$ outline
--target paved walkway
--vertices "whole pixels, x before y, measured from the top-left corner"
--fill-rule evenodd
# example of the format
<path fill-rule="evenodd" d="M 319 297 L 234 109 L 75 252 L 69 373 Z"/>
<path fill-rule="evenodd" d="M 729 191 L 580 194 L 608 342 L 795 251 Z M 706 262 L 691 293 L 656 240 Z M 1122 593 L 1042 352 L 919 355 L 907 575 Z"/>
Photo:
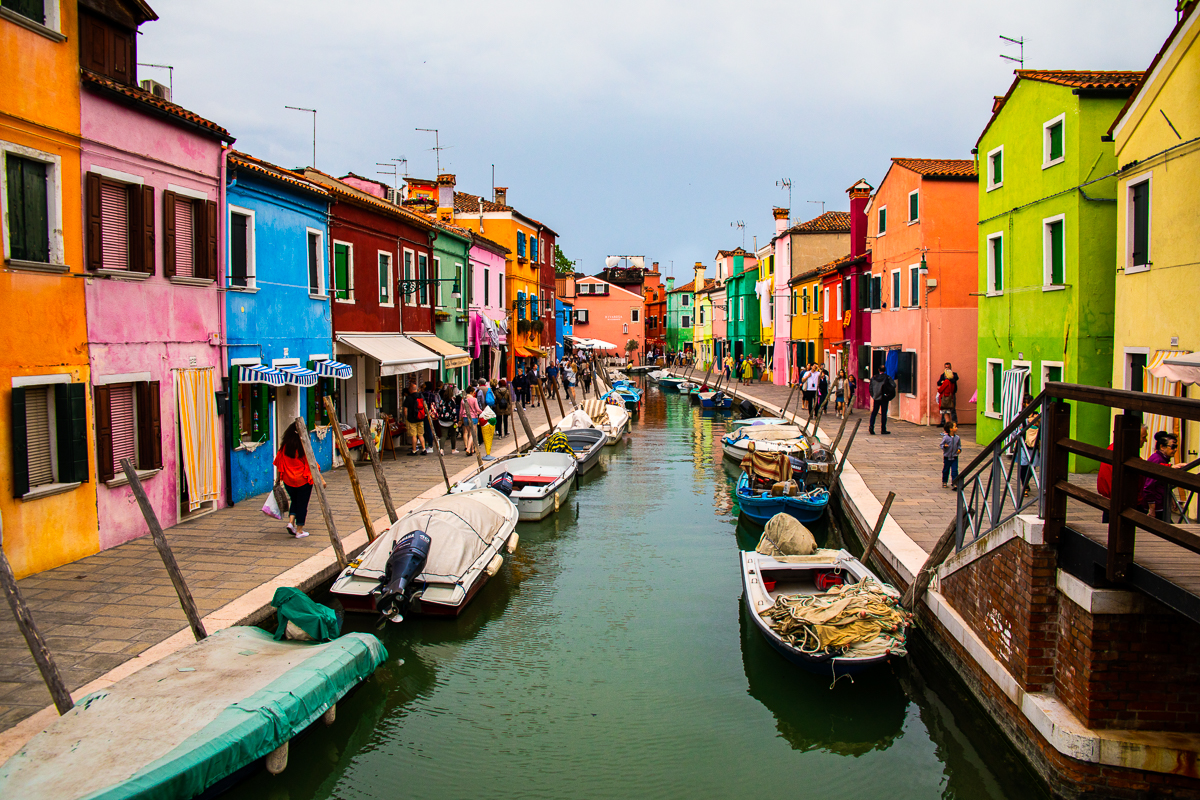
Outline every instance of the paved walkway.
<path fill-rule="evenodd" d="M 188 627 L 180 603 L 149 535 L 81 560 L 22 579 L 18 585 L 69 689 L 74 691 Z M 331 543 L 315 496 L 312 502 L 307 523 L 311 536 L 297 540 L 287 533 L 283 524 L 260 513 L 265 494 L 170 528 L 165 533 L 203 617 L 327 549 Z M 0 614 L 0 732 L 51 704 L 51 698 L 11 614 Z M 381 459 L 394 504 L 398 508 L 443 481 L 437 456 L 387 455 Z M 343 541 L 363 528 L 346 470 L 340 468 L 326 475 L 334 522 Z M 386 519 L 386 510 L 369 464 L 357 469 L 372 520 Z M 475 456 L 465 457 L 461 453 L 444 455 L 452 482 L 456 473 L 476 465 Z M 545 430 L 544 410 L 529 408 L 526 413 L 535 429 Z M 512 436 L 494 441 L 494 455 L 511 451 Z"/>

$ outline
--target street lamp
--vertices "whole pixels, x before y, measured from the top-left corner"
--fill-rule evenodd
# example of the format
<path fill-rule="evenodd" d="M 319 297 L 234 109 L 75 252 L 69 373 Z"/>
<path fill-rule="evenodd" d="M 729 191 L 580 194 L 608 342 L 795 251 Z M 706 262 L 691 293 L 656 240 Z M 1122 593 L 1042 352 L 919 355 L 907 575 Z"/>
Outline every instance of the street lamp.
<path fill-rule="evenodd" d="M 420 291 L 421 288 L 430 284 L 438 284 L 444 282 L 452 282 L 452 297 L 459 300 L 462 296 L 458 277 L 453 278 L 433 278 L 401 279 L 399 283 L 400 294 L 406 296 Z"/>

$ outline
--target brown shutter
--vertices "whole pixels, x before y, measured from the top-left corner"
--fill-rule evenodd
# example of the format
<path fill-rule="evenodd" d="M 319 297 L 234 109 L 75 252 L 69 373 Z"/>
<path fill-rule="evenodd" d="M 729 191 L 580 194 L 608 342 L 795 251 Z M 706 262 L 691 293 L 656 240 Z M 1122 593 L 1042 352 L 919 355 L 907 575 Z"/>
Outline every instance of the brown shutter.
<path fill-rule="evenodd" d="M 85 14 L 82 21 L 81 52 L 82 67 L 99 74 L 108 75 L 107 63 L 107 28 L 98 20 Z"/>
<path fill-rule="evenodd" d="M 132 197 L 131 247 L 134 270 L 152 275 L 155 271 L 155 259 L 154 188 L 151 186 L 131 187 Z"/>
<path fill-rule="evenodd" d="M 147 388 L 148 403 L 146 404 L 149 430 L 147 454 L 149 458 L 148 469 L 162 469 L 162 437 L 160 413 L 160 384 L 157 380 L 144 384 Z"/>
<path fill-rule="evenodd" d="M 175 203 L 176 195 L 172 192 L 163 192 L 163 225 L 164 231 L 163 244 L 164 277 L 174 277 L 176 272 L 175 255 L 175 248 L 176 212 Z"/>
<path fill-rule="evenodd" d="M 150 382 L 139 382 L 134 385 L 135 389 L 137 448 L 136 460 L 139 469 L 152 469 L 154 461 L 154 440 L 151 413 L 151 395 Z"/>
<path fill-rule="evenodd" d="M 109 38 L 111 45 L 111 62 L 112 68 L 111 77 L 128 85 L 133 85 L 132 42 L 132 33 L 110 29 Z"/>
<path fill-rule="evenodd" d="M 218 275 L 217 265 L 218 261 L 217 230 L 218 221 L 217 210 L 217 202 L 209 200 L 204 202 L 204 214 L 205 222 L 204 231 L 205 237 L 203 254 L 204 252 L 205 277 L 212 280 L 216 279 Z"/>
<path fill-rule="evenodd" d="M 191 215 L 192 223 L 192 276 L 198 278 L 207 278 L 207 235 L 206 231 L 208 218 L 204 201 L 191 200 L 190 204 L 192 209 Z M 177 230 L 177 236 L 181 236 L 182 232 Z"/>
<path fill-rule="evenodd" d="M 86 248 L 86 264 L 88 269 L 93 270 L 100 269 L 102 265 L 102 220 L 101 179 L 99 175 L 92 173 L 87 173 L 85 180 L 85 227 L 87 235 Z"/>
<path fill-rule="evenodd" d="M 95 407 L 97 458 L 97 473 L 99 482 L 105 482 L 114 479 L 113 451 L 110 398 L 109 388 L 105 386 L 97 386 L 95 390 Z"/>

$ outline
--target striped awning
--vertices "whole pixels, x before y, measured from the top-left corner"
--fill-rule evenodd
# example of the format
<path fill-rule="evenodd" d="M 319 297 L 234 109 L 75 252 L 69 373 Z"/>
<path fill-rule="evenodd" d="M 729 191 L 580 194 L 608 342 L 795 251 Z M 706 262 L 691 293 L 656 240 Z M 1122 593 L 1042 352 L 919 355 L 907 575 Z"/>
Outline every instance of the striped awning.
<path fill-rule="evenodd" d="M 319 376 L 317 372 L 297 365 L 278 366 L 276 369 L 285 375 L 287 384 L 294 385 L 300 387 L 309 387 L 313 386 L 317 383 Z"/>
<path fill-rule="evenodd" d="M 239 383 L 254 383 L 281 386 L 288 382 L 287 376 L 278 369 L 257 365 L 239 365 Z"/>
<path fill-rule="evenodd" d="M 352 367 L 344 363 L 332 360 L 323 360 L 315 362 L 314 366 L 317 374 L 322 377 L 335 378 L 344 380 L 349 379 L 352 375 Z"/>

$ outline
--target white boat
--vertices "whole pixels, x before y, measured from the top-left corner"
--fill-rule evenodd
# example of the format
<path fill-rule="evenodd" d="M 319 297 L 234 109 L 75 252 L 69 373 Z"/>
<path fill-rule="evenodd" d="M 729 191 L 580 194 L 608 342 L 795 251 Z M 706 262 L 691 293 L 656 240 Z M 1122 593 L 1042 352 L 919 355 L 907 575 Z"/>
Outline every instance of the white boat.
<path fill-rule="evenodd" d="M 519 521 L 538 521 L 557 511 L 566 500 L 578 469 L 578 460 L 572 454 L 534 451 L 525 455 L 502 459 L 488 464 L 483 470 L 456 484 L 451 489 L 451 493 L 461 493 L 488 487 L 492 481 L 503 476 L 507 473 L 512 476 L 513 485 L 509 498 L 519 511 Z"/>
<path fill-rule="evenodd" d="M 587 399 L 581 408 L 567 415 L 557 428 L 562 431 L 570 427 L 586 427 L 588 423 L 606 434 L 607 438 L 606 445 L 616 445 L 629 429 L 631 417 L 628 411 L 623 405 L 616 403 L 606 403 L 599 399 Z"/>
<path fill-rule="evenodd" d="M 647 373 L 647 378 L 657 383 L 662 378 L 670 376 L 670 373 L 665 370 L 657 369 Z"/>
<path fill-rule="evenodd" d="M 502 550 L 514 551 L 519 537 L 514 531 L 518 520 L 518 510 L 509 499 L 495 489 L 482 488 L 440 497 L 429 501 L 400 519 L 371 543 L 357 560 L 343 570 L 330 589 L 348 611 L 377 611 L 377 589 L 381 588 L 395 544 L 413 531 L 424 532 L 431 540 L 425 563 L 408 585 L 413 587 L 406 606 L 414 614 L 456 616 L 503 564 Z"/>
<path fill-rule="evenodd" d="M 792 424 L 789 420 L 779 417 L 754 417 L 735 420 L 730 423 L 730 430 L 736 430 L 743 427 L 751 426 L 772 425 L 783 425 Z"/>
<path fill-rule="evenodd" d="M 598 463 L 600 452 L 607 443 L 607 434 L 592 424 L 589 416 L 586 424 L 564 426 L 569 420 L 579 424 L 587 414 L 581 410 L 576 410 L 563 419 L 556 428 L 556 432 L 561 433 L 565 436 L 579 463 L 578 471 L 581 475 L 587 473 Z"/>
<path fill-rule="evenodd" d="M 808 456 L 809 444 L 798 425 L 767 425 L 742 427 L 723 437 L 722 444 L 724 455 L 740 463 L 749 450 L 749 443 L 754 441 L 756 449 L 774 452 L 780 451 L 803 457 Z"/>

